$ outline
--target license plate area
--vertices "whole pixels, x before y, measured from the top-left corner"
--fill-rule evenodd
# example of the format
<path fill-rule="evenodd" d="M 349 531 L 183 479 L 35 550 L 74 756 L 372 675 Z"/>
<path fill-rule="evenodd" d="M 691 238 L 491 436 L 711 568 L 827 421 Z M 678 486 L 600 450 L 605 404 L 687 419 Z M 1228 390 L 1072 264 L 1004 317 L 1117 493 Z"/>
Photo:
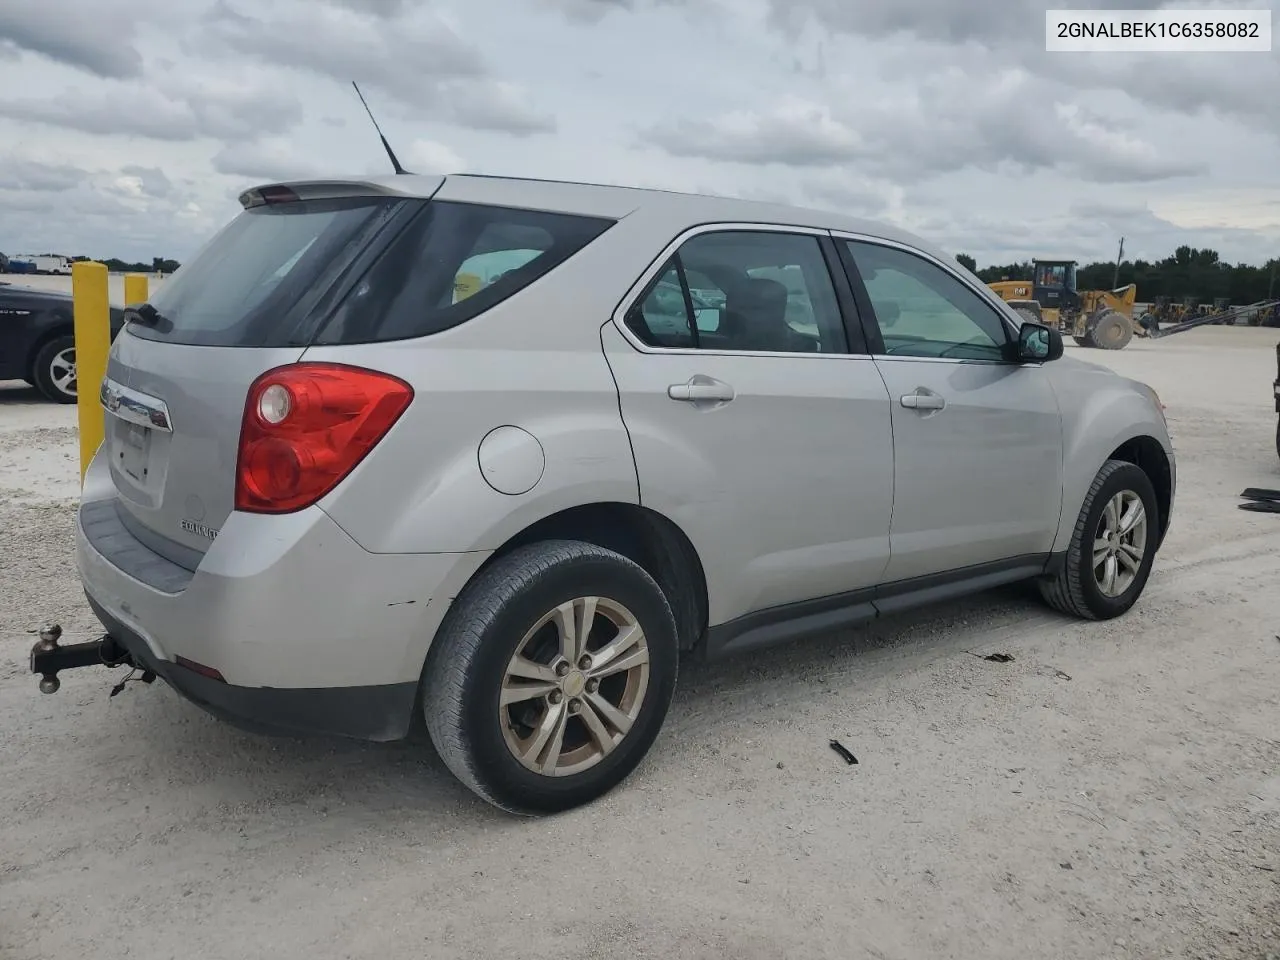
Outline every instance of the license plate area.
<path fill-rule="evenodd" d="M 150 469 L 150 457 L 153 431 L 147 427 L 136 423 L 117 419 L 115 437 L 116 466 L 126 475 L 140 486 L 147 486 Z"/>

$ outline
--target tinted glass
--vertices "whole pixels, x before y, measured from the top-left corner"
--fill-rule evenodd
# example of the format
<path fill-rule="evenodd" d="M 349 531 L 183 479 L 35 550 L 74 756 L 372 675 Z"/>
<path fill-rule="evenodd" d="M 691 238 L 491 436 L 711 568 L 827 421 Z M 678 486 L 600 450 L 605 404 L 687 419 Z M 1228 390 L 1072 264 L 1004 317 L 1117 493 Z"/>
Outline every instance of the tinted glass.
<path fill-rule="evenodd" d="M 695 345 L 679 272 L 673 258 L 661 271 L 646 293 L 630 310 L 626 319 L 627 326 L 643 342 L 651 346 L 670 348 L 685 348 Z"/>
<path fill-rule="evenodd" d="M 1067 285 L 1067 280 L 1070 273 L 1068 266 L 1064 265 L 1040 265 L 1037 272 L 1036 285 L 1051 287 L 1062 287 Z"/>
<path fill-rule="evenodd" d="M 697 235 L 681 246 L 678 255 L 685 272 L 695 310 L 699 348 L 709 350 L 818 353 L 841 353 L 847 350 L 842 320 L 830 274 L 817 237 L 773 231 L 724 231 Z"/>
<path fill-rule="evenodd" d="M 473 204 L 433 201 L 396 237 L 369 271 L 357 282 L 317 337 L 317 343 L 332 344 L 393 340 L 428 335 L 463 323 L 520 291 L 590 243 L 612 224 L 611 220 Z"/>
<path fill-rule="evenodd" d="M 135 324 L 132 330 L 140 336 L 187 344 L 227 346 L 261 346 L 288 343 L 299 314 L 367 243 L 369 237 L 401 207 L 401 202 L 384 198 L 346 198 L 334 200 L 311 200 L 254 207 L 241 213 L 156 291 L 149 301 L 166 322 L 150 328 Z"/>
<path fill-rule="evenodd" d="M 872 303 L 887 355 L 1004 360 L 1010 339 L 1009 331 L 996 311 L 960 280 L 925 259 L 902 250 L 869 243 L 845 241 Z"/>

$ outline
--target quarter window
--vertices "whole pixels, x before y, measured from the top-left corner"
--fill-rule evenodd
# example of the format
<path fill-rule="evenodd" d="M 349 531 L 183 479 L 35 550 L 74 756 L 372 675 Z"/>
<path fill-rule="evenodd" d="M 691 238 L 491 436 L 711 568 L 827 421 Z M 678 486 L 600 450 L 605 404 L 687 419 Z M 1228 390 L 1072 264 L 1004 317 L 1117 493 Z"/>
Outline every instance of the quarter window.
<path fill-rule="evenodd" d="M 608 220 L 563 214 L 457 202 L 431 201 L 400 233 L 348 295 L 317 339 L 317 343 L 332 344 L 395 340 L 432 334 L 464 323 L 514 295 L 581 250 L 611 226 Z"/>
<path fill-rule="evenodd" d="M 1010 332 L 997 312 L 959 279 L 921 257 L 895 248 L 857 241 L 844 241 L 871 301 L 887 355 L 994 360 L 1006 359 Z"/>
<path fill-rule="evenodd" d="M 694 347 L 703 350 L 802 353 L 847 353 L 846 340 L 835 290 L 817 237 L 773 231 L 720 231 L 697 235 L 683 244 L 628 315 L 627 325 L 643 342 L 660 347 Z"/>

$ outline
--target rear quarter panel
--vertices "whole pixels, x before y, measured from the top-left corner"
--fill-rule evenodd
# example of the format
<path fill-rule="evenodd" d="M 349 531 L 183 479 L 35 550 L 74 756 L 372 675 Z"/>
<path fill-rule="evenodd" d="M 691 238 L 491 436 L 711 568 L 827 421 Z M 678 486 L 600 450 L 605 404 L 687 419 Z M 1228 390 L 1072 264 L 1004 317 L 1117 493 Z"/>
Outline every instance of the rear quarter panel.
<path fill-rule="evenodd" d="M 353 363 L 397 375 L 414 386 L 414 401 L 389 434 L 321 505 L 364 549 L 377 553 L 458 552 L 493 550 L 532 523 L 572 506 L 602 502 L 639 503 L 638 485 L 629 437 L 620 415 L 616 386 L 601 347 L 600 330 L 626 291 L 663 245 L 654 224 L 624 219 L 579 254 L 503 303 L 458 327 L 425 337 L 388 343 L 309 348 L 303 359 Z M 490 430 L 507 425 L 519 427 L 536 437 L 543 451 L 543 474 L 531 491 L 516 495 L 502 494 L 488 485 L 480 469 L 478 447 Z"/>
<path fill-rule="evenodd" d="M 1158 441 L 1172 464 L 1174 457 L 1172 444 L 1164 418 L 1142 386 L 1107 369 L 1070 358 L 1064 358 L 1046 366 L 1052 369 L 1051 384 L 1058 397 L 1063 419 L 1064 468 L 1063 481 L 1063 506 L 1053 550 L 1058 553 L 1067 549 L 1084 500 L 1098 471 L 1114 451 L 1130 440 L 1146 436 Z"/>

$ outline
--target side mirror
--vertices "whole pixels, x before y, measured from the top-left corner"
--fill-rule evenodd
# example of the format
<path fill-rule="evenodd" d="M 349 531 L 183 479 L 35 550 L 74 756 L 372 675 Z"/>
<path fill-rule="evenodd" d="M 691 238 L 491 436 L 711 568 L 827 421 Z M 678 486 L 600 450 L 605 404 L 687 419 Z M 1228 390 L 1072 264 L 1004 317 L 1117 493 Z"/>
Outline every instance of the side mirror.
<path fill-rule="evenodd" d="M 1017 358 L 1019 362 L 1047 362 L 1060 358 L 1064 352 L 1064 343 L 1060 333 L 1046 326 L 1032 322 L 1026 322 L 1020 327 L 1017 346 Z"/>

